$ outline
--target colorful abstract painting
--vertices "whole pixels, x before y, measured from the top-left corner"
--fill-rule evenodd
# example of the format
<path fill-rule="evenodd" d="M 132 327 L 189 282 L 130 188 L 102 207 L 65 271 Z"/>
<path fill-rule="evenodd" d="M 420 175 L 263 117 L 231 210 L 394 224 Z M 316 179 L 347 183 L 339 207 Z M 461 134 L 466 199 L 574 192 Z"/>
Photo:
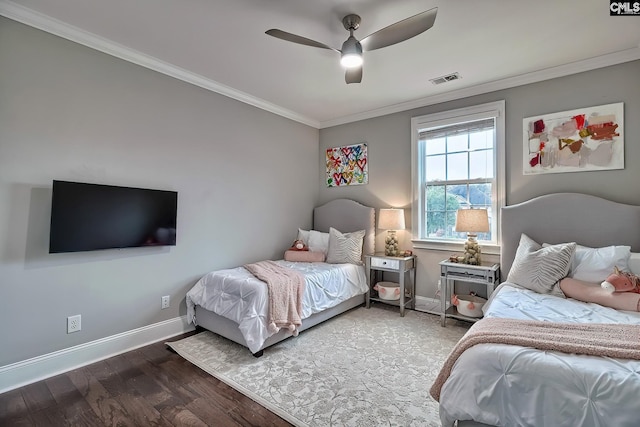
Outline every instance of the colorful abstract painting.
<path fill-rule="evenodd" d="M 327 186 L 331 187 L 368 184 L 368 164 L 367 143 L 353 145 L 330 148 L 326 150 L 326 174 Z"/>
<path fill-rule="evenodd" d="M 523 173 L 527 175 L 551 173 L 577 172 L 616 169 L 624 169 L 623 103 L 611 104 L 556 113 L 527 118 L 523 119 L 524 144 L 523 151 Z"/>

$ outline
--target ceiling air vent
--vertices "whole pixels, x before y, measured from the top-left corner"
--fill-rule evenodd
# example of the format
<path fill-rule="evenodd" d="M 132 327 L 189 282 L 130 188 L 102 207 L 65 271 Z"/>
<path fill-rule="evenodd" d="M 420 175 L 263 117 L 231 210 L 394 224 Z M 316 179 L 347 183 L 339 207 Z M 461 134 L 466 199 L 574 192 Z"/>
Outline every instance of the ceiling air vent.
<path fill-rule="evenodd" d="M 437 85 L 452 81 L 457 80 L 461 78 L 461 77 L 457 72 L 451 74 L 435 78 L 430 80 L 433 84 Z"/>

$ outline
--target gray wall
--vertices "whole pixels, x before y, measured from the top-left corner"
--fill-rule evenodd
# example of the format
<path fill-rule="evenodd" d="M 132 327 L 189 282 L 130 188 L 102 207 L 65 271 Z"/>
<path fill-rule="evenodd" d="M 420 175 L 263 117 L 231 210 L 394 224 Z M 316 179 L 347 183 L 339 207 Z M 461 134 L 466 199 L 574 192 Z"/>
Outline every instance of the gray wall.
<path fill-rule="evenodd" d="M 318 200 L 317 130 L 0 17 L 0 344 L 0 366 L 185 315 L 184 295 L 200 276 L 211 270 L 263 259 L 280 257 L 297 234 L 297 227 L 311 227 L 312 209 Z M 47 254 L 52 179 L 178 190 L 178 239 L 176 247 L 115 250 L 70 254 Z M 75 314 L 82 314 L 82 332 L 66 335 L 66 317 Z M 160 300 L 162 295 L 171 295 L 171 308 L 160 311 Z"/>
<path fill-rule="evenodd" d="M 628 63 L 518 87 L 329 128 L 320 130 L 320 176 L 324 178 L 324 151 L 330 147 L 367 142 L 369 154 L 369 185 L 329 189 L 321 183 L 320 202 L 339 197 L 348 197 L 377 208 L 393 206 L 406 208 L 406 220 L 409 228 L 411 196 L 411 145 L 410 122 L 411 117 L 505 99 L 506 105 L 506 189 L 507 204 L 514 204 L 542 194 L 557 192 L 581 192 L 599 196 L 623 203 L 640 204 L 640 193 L 633 188 L 640 180 L 640 169 L 634 162 L 640 158 L 640 87 L 638 80 L 640 73 L 640 60 Z M 522 119 L 530 116 L 624 101 L 625 170 L 523 176 L 522 171 Z M 439 273 L 438 262 L 450 256 L 449 252 L 425 250 L 415 250 L 419 258 L 418 265 L 417 294 L 426 297 L 434 297 Z M 410 231 L 403 231 L 401 236 L 403 248 L 411 248 Z M 381 248 L 383 233 L 379 233 L 376 244 Z M 498 257 L 484 257 L 488 260 L 498 261 Z"/>

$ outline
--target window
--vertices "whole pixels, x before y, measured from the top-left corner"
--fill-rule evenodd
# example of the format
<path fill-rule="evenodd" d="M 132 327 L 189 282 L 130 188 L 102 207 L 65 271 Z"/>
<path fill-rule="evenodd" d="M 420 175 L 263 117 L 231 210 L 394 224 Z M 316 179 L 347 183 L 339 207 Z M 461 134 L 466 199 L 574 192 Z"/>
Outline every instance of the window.
<path fill-rule="evenodd" d="M 488 210 L 491 231 L 479 234 L 478 238 L 486 252 L 496 252 L 499 244 L 499 220 L 500 208 L 504 202 L 504 101 L 412 118 L 412 175 L 413 185 L 412 226 L 413 242 L 416 247 L 449 250 L 466 240 L 466 233 L 455 232 L 455 218 L 458 208 L 483 208 Z"/>

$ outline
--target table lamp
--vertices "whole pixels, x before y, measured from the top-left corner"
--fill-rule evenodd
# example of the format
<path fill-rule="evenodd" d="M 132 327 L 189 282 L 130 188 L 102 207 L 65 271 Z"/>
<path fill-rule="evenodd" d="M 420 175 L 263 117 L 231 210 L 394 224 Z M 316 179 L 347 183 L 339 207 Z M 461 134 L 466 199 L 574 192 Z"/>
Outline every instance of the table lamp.
<path fill-rule="evenodd" d="M 385 256 L 399 256 L 398 240 L 396 234 L 396 230 L 400 230 L 405 229 L 404 209 L 387 208 L 389 209 L 380 209 L 378 224 L 379 229 L 387 230 L 387 235 L 385 241 Z"/>
<path fill-rule="evenodd" d="M 456 216 L 455 232 L 467 232 L 467 240 L 464 245 L 464 259 L 462 262 L 466 264 L 477 265 L 481 265 L 481 249 L 476 239 L 478 232 L 487 232 L 490 230 L 488 217 L 488 213 L 486 209 L 458 209 Z"/>

